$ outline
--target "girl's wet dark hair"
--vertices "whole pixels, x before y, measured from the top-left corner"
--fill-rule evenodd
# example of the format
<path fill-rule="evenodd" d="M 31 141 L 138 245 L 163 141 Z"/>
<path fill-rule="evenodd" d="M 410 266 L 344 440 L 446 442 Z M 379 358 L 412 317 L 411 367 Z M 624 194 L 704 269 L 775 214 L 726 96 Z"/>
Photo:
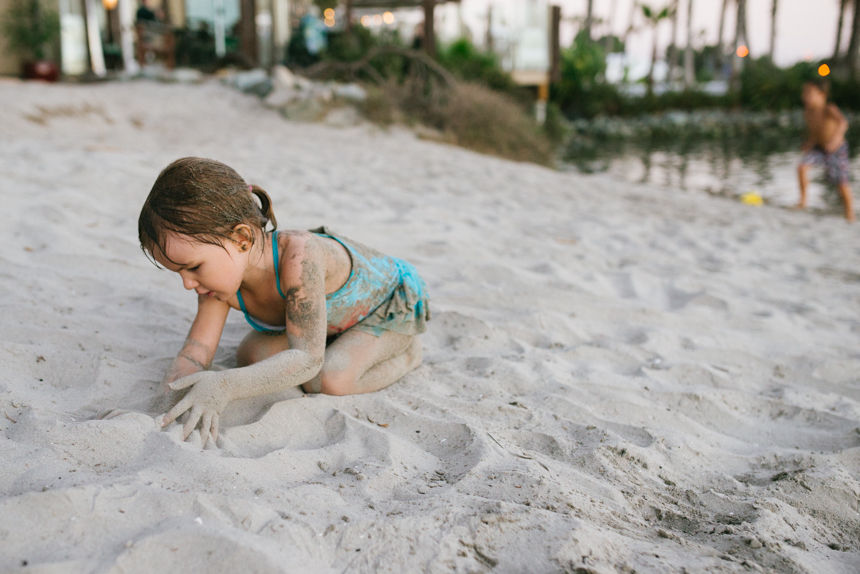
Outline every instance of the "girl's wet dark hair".
<path fill-rule="evenodd" d="M 255 230 L 255 236 L 250 238 L 252 245 L 256 238 L 256 231 L 263 233 L 268 223 L 277 229 L 277 222 L 273 213 L 271 199 L 264 190 L 256 186 L 249 186 L 235 170 L 220 162 L 210 159 L 187 157 L 175 161 L 166 167 L 157 178 L 144 204 L 139 217 L 138 226 L 140 246 L 151 260 L 155 247 L 163 254 L 168 233 L 187 235 L 198 242 L 222 246 L 224 240 L 233 240 L 233 229 L 240 224 L 246 224 Z M 254 195 L 259 199 L 259 206 L 254 199 Z"/>

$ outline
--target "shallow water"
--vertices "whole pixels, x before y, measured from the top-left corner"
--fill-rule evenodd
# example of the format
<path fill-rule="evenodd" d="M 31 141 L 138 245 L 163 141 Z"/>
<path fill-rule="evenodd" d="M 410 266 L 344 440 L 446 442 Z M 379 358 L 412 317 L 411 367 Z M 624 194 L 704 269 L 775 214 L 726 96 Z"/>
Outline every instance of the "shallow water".
<path fill-rule="evenodd" d="M 787 132 L 780 135 L 710 138 L 691 136 L 672 138 L 654 138 L 614 140 L 573 140 L 563 154 L 563 168 L 589 173 L 605 173 L 618 180 L 690 190 L 704 191 L 717 195 L 732 197 L 751 191 L 761 195 L 768 204 L 788 207 L 797 203 L 799 196 L 796 167 L 801 155 L 802 133 Z M 815 166 L 810 174 L 809 207 L 817 211 L 840 213 L 842 209 L 838 191 L 826 181 L 823 168 Z M 860 157 L 856 152 L 860 146 L 860 134 L 849 133 L 852 181 L 860 181 Z"/>

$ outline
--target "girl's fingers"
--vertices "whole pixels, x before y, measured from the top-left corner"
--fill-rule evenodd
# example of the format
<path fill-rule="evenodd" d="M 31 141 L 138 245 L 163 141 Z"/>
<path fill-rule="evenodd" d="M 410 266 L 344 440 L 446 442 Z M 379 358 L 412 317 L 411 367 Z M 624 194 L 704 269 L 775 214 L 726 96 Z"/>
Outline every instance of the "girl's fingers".
<path fill-rule="evenodd" d="M 179 416 L 190 408 L 192 403 L 186 398 L 177 403 L 170 411 L 164 415 L 162 427 L 165 427 L 172 422 Z"/>
<path fill-rule="evenodd" d="M 188 421 L 185 424 L 183 428 L 183 440 L 187 440 L 188 437 L 197 425 L 201 417 L 202 412 L 199 407 L 196 406 L 192 408 Z"/>
<path fill-rule="evenodd" d="M 212 415 L 208 412 L 203 414 L 200 433 L 203 447 L 205 448 L 207 442 L 211 436 L 210 432 Z M 213 443 L 214 445 L 214 438 Z"/>

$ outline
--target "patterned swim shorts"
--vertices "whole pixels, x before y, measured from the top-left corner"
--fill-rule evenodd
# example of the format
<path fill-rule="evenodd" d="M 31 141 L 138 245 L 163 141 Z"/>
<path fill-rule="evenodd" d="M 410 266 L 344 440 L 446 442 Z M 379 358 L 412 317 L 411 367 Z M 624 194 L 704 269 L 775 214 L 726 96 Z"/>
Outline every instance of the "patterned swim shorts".
<path fill-rule="evenodd" d="M 821 146 L 816 146 L 803 154 L 800 164 L 820 165 L 825 166 L 827 180 L 836 185 L 850 182 L 850 166 L 847 142 L 843 142 L 841 146 L 833 152 L 826 152 Z"/>

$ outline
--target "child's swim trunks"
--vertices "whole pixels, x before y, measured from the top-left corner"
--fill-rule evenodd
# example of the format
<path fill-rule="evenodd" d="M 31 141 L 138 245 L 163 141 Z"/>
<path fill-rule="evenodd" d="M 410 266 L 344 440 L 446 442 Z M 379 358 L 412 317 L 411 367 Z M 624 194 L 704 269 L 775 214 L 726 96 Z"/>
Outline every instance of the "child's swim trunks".
<path fill-rule="evenodd" d="M 416 335 L 426 331 L 426 321 L 430 319 L 429 300 L 426 285 L 412 265 L 402 260 L 384 255 L 361 244 L 333 234 L 328 228 L 320 227 L 310 232 L 338 241 L 348 251 L 351 261 L 351 272 L 345 284 L 336 292 L 326 295 L 327 321 L 327 332 L 330 339 L 351 328 L 379 337 L 386 331 L 393 331 L 408 335 Z M 272 326 L 251 317 L 246 310 L 240 290 L 237 295 L 242 310 L 249 324 L 258 331 L 274 334 L 284 333 L 284 327 Z M 275 272 L 278 277 L 277 231 L 274 231 L 272 241 Z M 276 284 L 282 297 L 279 280 Z"/>
<path fill-rule="evenodd" d="M 816 146 L 803 154 L 800 164 L 820 165 L 825 166 L 827 180 L 835 185 L 848 183 L 850 180 L 850 165 L 847 142 L 843 142 L 843 144 L 833 152 L 827 152 L 821 146 Z"/>

